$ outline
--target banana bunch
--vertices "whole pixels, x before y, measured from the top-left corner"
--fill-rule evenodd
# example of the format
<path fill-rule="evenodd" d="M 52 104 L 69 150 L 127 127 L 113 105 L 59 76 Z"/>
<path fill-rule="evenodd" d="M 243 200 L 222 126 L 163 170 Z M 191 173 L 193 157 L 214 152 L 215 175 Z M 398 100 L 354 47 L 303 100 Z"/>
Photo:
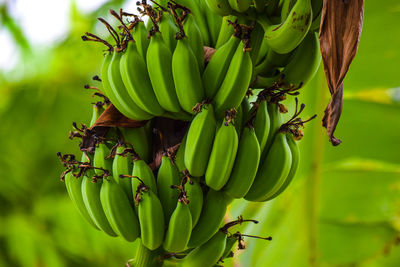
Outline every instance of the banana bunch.
<path fill-rule="evenodd" d="M 119 236 L 131 243 L 139 238 L 141 246 L 158 255 L 160 262 L 177 264 L 181 266 L 213 266 L 225 258 L 230 257 L 233 246 L 237 243 L 240 250 L 244 248 L 242 232 L 230 233 L 228 229 L 249 220 L 240 219 L 226 224 L 224 220 L 227 209 L 234 199 L 263 202 L 276 198 L 291 184 L 299 166 L 300 152 L 297 144 L 303 135 L 304 124 L 315 117 L 303 121 L 299 116 L 306 105 L 296 103 L 293 116 L 286 122 L 281 115 L 289 111 L 281 102 L 288 97 L 298 95 L 302 86 L 314 76 L 321 60 L 317 32 L 323 0 L 175 0 L 143 1 L 137 3 L 140 16 L 123 11 L 109 10 L 119 25 L 115 27 L 103 19 L 98 19 L 106 27 L 115 43 L 110 43 L 91 33 L 84 34 L 82 40 L 99 42 L 107 46 L 101 71 L 102 92 L 97 95 L 104 95 L 123 116 L 135 121 L 149 121 L 136 128 L 117 125 L 100 135 L 92 128 L 83 125 L 80 129 L 74 124 L 75 131 L 72 136 L 92 141 L 90 148 L 80 145 L 83 152 L 81 160 L 70 154 L 58 155 L 66 170 L 62 174 L 69 196 L 81 215 L 95 228 L 115 237 Z M 91 127 L 106 107 L 99 102 L 94 106 Z"/>

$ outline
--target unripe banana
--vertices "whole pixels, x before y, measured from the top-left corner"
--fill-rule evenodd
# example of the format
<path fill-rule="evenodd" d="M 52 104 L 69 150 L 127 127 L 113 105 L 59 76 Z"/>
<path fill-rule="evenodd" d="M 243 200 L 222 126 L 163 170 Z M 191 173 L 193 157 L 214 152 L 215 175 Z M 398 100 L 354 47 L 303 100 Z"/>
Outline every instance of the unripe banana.
<path fill-rule="evenodd" d="M 202 78 L 203 83 L 205 91 L 206 97 L 211 98 L 215 96 L 219 89 L 226 75 L 231 62 L 231 60 L 236 51 L 239 44 L 240 40 L 238 36 L 232 35 L 228 42 L 216 50 L 216 51 L 207 65 L 204 71 Z"/>
<path fill-rule="evenodd" d="M 172 59 L 172 52 L 168 48 L 161 37 L 160 33 L 156 33 L 151 39 L 147 52 L 147 64 L 148 72 L 154 92 L 160 105 L 166 110 L 172 112 L 180 112 L 181 110 L 175 88 L 172 72 L 172 67 L 171 63 Z"/>
<path fill-rule="evenodd" d="M 130 41 L 126 50 L 121 57 L 120 64 L 120 70 L 122 79 L 125 86 L 132 100 L 142 109 L 150 114 L 156 116 L 160 116 L 165 112 L 158 102 L 155 94 L 154 94 L 150 79 L 147 70 L 146 63 L 142 57 L 139 53 L 135 41 Z"/>
<path fill-rule="evenodd" d="M 281 21 L 285 21 L 294 5 L 295 0 L 283 0 L 281 6 Z"/>
<path fill-rule="evenodd" d="M 108 74 L 108 79 L 112 90 L 116 96 L 118 101 L 123 107 L 125 109 L 130 112 L 129 118 L 136 120 L 146 120 L 152 118 L 153 116 L 142 109 L 132 100 L 124 84 L 121 76 L 120 67 L 120 60 L 123 53 L 119 52 L 114 52 L 113 56 L 109 65 Z"/>
<path fill-rule="evenodd" d="M 218 49 L 226 43 L 231 37 L 234 33 L 234 30 L 232 26 L 230 25 L 229 21 L 233 22 L 237 19 L 236 18 L 235 16 L 224 16 L 222 19 L 220 31 L 218 37 L 217 42 L 215 45 L 215 49 Z"/>
<path fill-rule="evenodd" d="M 110 82 L 108 76 L 108 71 L 113 55 L 112 53 L 107 53 L 105 56 L 102 67 L 101 71 L 101 75 L 104 94 L 108 97 L 116 108 L 125 116 L 129 118 L 132 118 L 138 115 L 132 113 L 132 111 L 127 107 L 125 107 L 124 103 L 120 102 L 119 98 L 116 93 L 111 87 Z"/>
<path fill-rule="evenodd" d="M 268 139 L 269 134 L 270 130 L 270 119 L 267 107 L 267 101 L 264 100 L 260 102 L 259 101 L 258 105 L 255 118 L 254 121 L 254 127 L 257 138 L 259 143 L 260 149 L 260 151 L 263 151 Z"/>
<path fill-rule="evenodd" d="M 138 217 L 131 206 L 127 197 L 122 188 L 114 181 L 112 179 L 108 180 L 104 179 L 101 189 L 100 194 L 100 198 L 103 209 L 108 220 L 114 232 L 123 237 L 126 241 L 132 242 L 136 240 L 140 233 Z"/>
<path fill-rule="evenodd" d="M 164 237 L 164 230 L 165 230 L 163 209 L 161 203 L 156 194 L 150 190 L 145 191 L 140 191 L 140 200 L 138 206 L 138 213 L 140 224 L 141 238 L 142 244 L 146 247 L 151 250 L 155 250 L 162 244 Z"/>
<path fill-rule="evenodd" d="M 250 52 L 252 61 L 255 66 L 257 64 L 255 64 L 259 56 L 259 55 L 264 38 L 264 30 L 262 26 L 258 23 L 256 23 L 253 30 L 252 31 L 250 36 L 251 42 L 251 50 Z"/>
<path fill-rule="evenodd" d="M 238 136 L 234 125 L 225 120 L 222 123 L 222 124 L 218 130 L 217 130 L 213 144 L 211 153 L 207 168 L 205 175 L 205 180 L 207 185 L 211 188 L 215 190 L 220 190 L 225 184 L 228 180 L 233 167 L 237 151 L 238 145 Z"/>
<path fill-rule="evenodd" d="M 296 50 L 290 62 L 286 66 L 282 72 L 284 76 L 284 81 L 295 86 L 304 85 L 313 78 L 318 69 L 321 60 L 320 47 L 317 33 L 309 33 L 302 42 Z"/>
<path fill-rule="evenodd" d="M 190 240 L 188 244 L 189 248 L 197 247 L 207 242 L 218 230 L 223 220 L 226 211 L 227 205 L 226 196 L 225 198 L 224 193 L 210 189 L 207 194 L 200 218 L 195 227 L 193 228 Z"/>
<path fill-rule="evenodd" d="M 203 8 L 203 12 L 206 19 L 209 33 L 210 39 L 208 46 L 215 47 L 216 43 L 217 43 L 222 23 L 222 17 L 214 12 L 210 12 L 210 10 L 204 0 L 199 1 L 201 2 L 204 7 Z"/>
<path fill-rule="evenodd" d="M 273 103 L 267 103 L 267 108 L 270 120 L 270 128 L 267 141 L 265 145 L 263 151 L 262 149 L 261 161 L 263 161 L 271 146 L 274 138 L 278 130 L 281 126 L 283 122 L 282 116 L 279 110 L 279 106 L 277 104 Z"/>
<path fill-rule="evenodd" d="M 252 75 L 252 71 L 253 67 L 249 52 L 244 50 L 244 45 L 242 41 L 238 46 L 233 57 L 228 69 L 227 73 L 221 86 L 214 98 L 215 104 L 215 111 L 218 116 L 222 116 L 226 110 L 238 107 L 243 99 L 248 89 Z"/>
<path fill-rule="evenodd" d="M 184 187 L 186 192 L 187 198 L 190 199 L 188 206 L 190 210 L 192 218 L 192 227 L 195 227 L 200 217 L 202 211 L 203 203 L 203 192 L 201 187 L 199 183 L 195 178 L 191 178 L 191 182 L 186 183 Z"/>
<path fill-rule="evenodd" d="M 273 74 L 277 67 L 286 67 L 289 63 L 290 61 L 293 57 L 294 51 L 286 54 L 279 54 L 270 49 L 265 57 L 255 68 L 254 73 L 254 75 L 261 75 L 261 76 Z"/>
<path fill-rule="evenodd" d="M 230 15 L 233 11 L 229 4 L 228 0 L 205 0 L 206 3 L 210 9 L 211 10 L 221 16 L 225 16 Z"/>
<path fill-rule="evenodd" d="M 131 203 L 133 200 L 133 195 L 131 183 L 131 178 L 120 178 L 121 175 L 131 175 L 133 166 L 132 161 L 132 156 L 130 153 L 122 154 L 125 150 L 127 148 L 123 145 L 119 145 L 116 149 L 116 153 L 113 160 L 112 167 L 112 172 L 115 182 L 119 184 L 126 194 Z"/>
<path fill-rule="evenodd" d="M 312 9 L 310 0 L 297 0 L 297 1 L 291 10 L 285 21 L 278 25 L 271 25 L 266 16 L 258 16 L 257 21 L 263 26 L 265 33 L 264 39 L 265 38 L 269 46 L 276 52 L 282 54 L 288 53 L 293 50 L 299 45 L 306 35 L 310 28 L 312 21 Z"/>
<path fill-rule="evenodd" d="M 164 249 L 169 252 L 180 252 L 185 250 L 189 241 L 192 229 L 192 219 L 190 210 L 187 204 L 182 201 L 179 201 L 176 207 L 171 216 L 163 245 Z"/>
<path fill-rule="evenodd" d="M 277 192 L 288 176 L 292 162 L 292 157 L 289 145 L 288 145 L 285 133 L 278 132 L 275 137 L 270 149 L 264 161 L 260 166 L 255 179 L 248 193 L 246 194 L 245 199 L 251 201 L 264 201 Z"/>
<path fill-rule="evenodd" d="M 223 232 L 217 231 L 212 238 L 202 245 L 198 246 L 187 255 L 182 261 L 182 267 L 197 267 L 214 266 L 219 260 L 223 255 L 226 245 L 227 234 Z"/>
<path fill-rule="evenodd" d="M 100 199 L 100 192 L 102 185 L 102 179 L 99 179 L 95 182 L 92 181 L 92 179 L 85 175 L 82 179 L 82 197 L 85 205 L 90 216 L 95 223 L 102 231 L 111 236 L 117 236 L 117 235 L 112 228 L 104 212 Z"/>
<path fill-rule="evenodd" d="M 192 176 L 199 177 L 204 175 L 206 171 L 208 160 L 210 156 L 211 150 L 213 146 L 213 142 L 216 130 L 216 123 L 213 106 L 210 104 L 206 104 L 201 107 L 201 111 L 196 115 L 191 124 L 188 131 L 186 143 L 190 145 L 185 146 L 184 159 L 184 163 L 189 172 Z"/>
<path fill-rule="evenodd" d="M 189 44 L 189 38 L 179 39 L 177 45 L 172 57 L 172 70 L 175 87 L 179 102 L 183 110 L 187 112 L 192 114 L 194 113 L 193 109 L 196 104 L 201 102 L 204 98 L 204 91 L 202 83 L 200 71 L 197 63 L 196 58 Z"/>
<path fill-rule="evenodd" d="M 135 26 L 133 30 L 133 38 L 136 44 L 137 50 L 141 57 L 143 58 L 144 62 L 146 62 L 146 57 L 147 51 L 149 44 L 150 41 L 147 37 L 147 31 L 146 26 L 144 22 L 140 20 Z"/>
<path fill-rule="evenodd" d="M 70 172 L 65 175 L 64 180 L 67 190 L 68 194 L 74 205 L 83 218 L 85 218 L 87 222 L 95 228 L 95 229 L 100 230 L 99 228 L 93 220 L 90 215 L 87 209 L 83 200 L 81 189 L 82 185 L 82 178 L 77 178 L 73 176 L 71 172 Z"/>
<path fill-rule="evenodd" d="M 226 194 L 232 197 L 236 198 L 240 198 L 244 197 L 250 188 L 253 182 L 256 175 L 260 159 L 260 147 L 254 129 L 248 126 L 244 128 L 240 139 L 238 151 L 230 178 L 229 179 L 223 190 Z"/>
<path fill-rule="evenodd" d="M 93 166 L 97 168 L 99 168 L 110 171 L 111 173 L 112 167 L 112 159 L 108 158 L 110 154 L 110 150 L 104 142 L 103 143 L 99 143 L 95 150 L 95 153 L 93 159 Z M 95 174 L 100 175 L 104 174 L 104 171 L 99 169 L 95 169 Z"/>
<path fill-rule="evenodd" d="M 190 9 L 191 12 L 189 16 L 194 18 L 189 19 L 191 25 L 187 25 L 194 28 L 194 24 L 196 26 L 197 30 L 200 35 L 195 38 L 201 37 L 201 43 L 200 42 L 196 44 L 195 43 L 194 39 L 192 45 L 198 45 L 202 44 L 201 45 L 201 47 L 204 45 L 209 46 L 210 42 L 210 38 L 206 20 L 204 12 L 202 9 L 203 7 L 203 3 L 201 3 L 205 0 L 177 0 L 179 1 L 175 1 Z M 190 38 L 188 27 L 187 29 L 185 25 L 185 31 L 189 37 Z M 199 38 L 196 42 L 200 41 L 200 40 Z M 195 49 L 193 49 L 196 55 Z"/>
<path fill-rule="evenodd" d="M 151 157 L 151 150 L 152 150 L 149 138 L 145 128 L 144 127 L 140 127 L 138 128 L 119 128 L 123 136 L 125 143 L 132 145 L 133 148 L 136 154 L 142 159 L 148 163 Z"/>
<path fill-rule="evenodd" d="M 242 13 L 248 10 L 251 4 L 251 0 L 228 0 L 230 7 L 234 10 L 240 13 Z"/>
<path fill-rule="evenodd" d="M 171 159 L 167 156 L 163 156 L 162 158 L 160 167 L 158 171 L 157 178 L 157 182 L 158 196 L 162 204 L 165 218 L 165 222 L 169 221 L 171 215 L 176 207 L 176 204 L 178 200 L 179 192 L 175 189 L 171 188 L 172 185 L 179 185 L 181 180 L 181 176 L 177 168 L 173 163 Z"/>
<path fill-rule="evenodd" d="M 189 14 L 183 22 L 183 28 L 186 36 L 189 43 L 190 48 L 191 48 L 196 59 L 198 64 L 198 68 L 200 72 L 200 76 L 203 72 L 204 66 L 204 43 L 202 35 L 198 25 L 195 20 L 194 15 L 190 14 Z M 207 25 L 205 23 L 205 29 L 208 33 Z"/>
<path fill-rule="evenodd" d="M 159 28 L 160 32 L 165 44 L 170 51 L 173 52 L 176 46 L 177 42 L 175 38 L 175 35 L 179 30 L 175 23 L 173 18 L 169 12 L 163 12 L 162 15 L 161 20 L 159 23 Z"/>
<path fill-rule="evenodd" d="M 132 176 L 140 178 L 138 179 L 134 178 L 131 180 L 132 186 L 132 190 L 134 193 L 137 191 L 138 187 L 142 182 L 156 195 L 158 194 L 157 186 L 155 178 L 153 172 L 149 166 L 147 165 L 145 161 L 139 158 L 135 158 L 134 161 L 133 165 Z"/>
<path fill-rule="evenodd" d="M 290 148 L 291 153 L 292 157 L 292 162 L 291 166 L 290 171 L 283 184 L 276 193 L 264 200 L 266 201 L 270 200 L 278 196 L 279 195 L 289 186 L 293 179 L 296 174 L 299 165 L 300 157 L 300 153 L 299 148 L 291 133 L 286 133 L 287 142 Z"/>
<path fill-rule="evenodd" d="M 185 153 L 186 147 L 187 133 L 186 133 L 182 140 L 178 149 L 176 153 L 175 159 L 175 163 L 179 171 L 179 172 L 183 172 L 186 168 L 184 161 L 185 161 Z"/>

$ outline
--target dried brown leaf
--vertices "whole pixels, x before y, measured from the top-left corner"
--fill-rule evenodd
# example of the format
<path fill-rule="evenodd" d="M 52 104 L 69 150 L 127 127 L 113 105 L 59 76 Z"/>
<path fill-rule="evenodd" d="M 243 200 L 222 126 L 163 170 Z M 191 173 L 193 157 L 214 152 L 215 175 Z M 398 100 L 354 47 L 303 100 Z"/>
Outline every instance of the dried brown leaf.
<path fill-rule="evenodd" d="M 146 124 L 147 121 L 138 121 L 130 119 L 126 117 L 118 111 L 118 109 L 112 104 L 107 107 L 107 108 L 100 116 L 95 123 L 92 128 L 97 127 L 120 127 L 133 128 L 137 128 L 141 127 Z"/>
<path fill-rule="evenodd" d="M 338 145 L 342 142 L 333 135 L 342 112 L 343 96 L 343 80 L 347 73 L 350 65 L 357 52 L 363 22 L 364 0 L 324 0 L 321 18 L 321 25 L 319 35 L 320 44 L 325 73 L 331 95 L 331 99 L 325 111 L 323 121 L 323 125 L 327 130 L 330 141 L 334 146 Z"/>

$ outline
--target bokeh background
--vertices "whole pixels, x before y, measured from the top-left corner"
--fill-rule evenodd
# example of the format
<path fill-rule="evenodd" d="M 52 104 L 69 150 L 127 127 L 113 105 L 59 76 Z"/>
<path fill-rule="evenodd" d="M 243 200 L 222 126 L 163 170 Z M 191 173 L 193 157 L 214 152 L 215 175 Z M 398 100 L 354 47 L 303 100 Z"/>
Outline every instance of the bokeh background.
<path fill-rule="evenodd" d="M 237 200 L 230 206 L 228 219 L 241 215 L 260 220 L 261 224 L 241 229 L 247 234 L 274 237 L 272 242 L 246 238 L 247 249 L 239 252 L 234 261 L 227 260 L 224 266 L 400 266 L 400 147 L 400 3 L 396 0 L 370 0 L 365 2 L 365 21 L 359 51 L 345 80 L 344 109 L 336 134 L 344 143 L 333 148 L 320 124 L 329 95 L 322 71 L 302 90 L 301 101 L 305 103 L 307 115 L 318 114 L 317 119 L 306 126 L 305 137 L 301 142 L 302 154 L 300 172 L 288 190 L 273 201 L 262 204 L 251 204 Z M 101 16 L 109 19 L 108 8 L 123 8 L 133 12 L 135 0 L 56 0 L 0 0 L 0 245 L 0 266 L 52 266 L 121 266 L 135 255 L 135 244 L 130 244 L 118 238 L 111 238 L 91 228 L 80 216 L 73 206 L 59 177 L 62 167 L 56 156 L 56 151 L 76 153 L 78 141 L 70 141 L 67 136 L 73 122 L 89 122 L 91 111 L 91 92 L 82 88 L 85 83 L 96 85 L 90 78 L 98 73 L 102 58 L 102 46 L 92 43 L 83 43 L 79 37 L 87 30 L 106 37 L 104 30 L 95 18 Z M 290 99 L 287 104 L 292 105 L 294 101 Z"/>

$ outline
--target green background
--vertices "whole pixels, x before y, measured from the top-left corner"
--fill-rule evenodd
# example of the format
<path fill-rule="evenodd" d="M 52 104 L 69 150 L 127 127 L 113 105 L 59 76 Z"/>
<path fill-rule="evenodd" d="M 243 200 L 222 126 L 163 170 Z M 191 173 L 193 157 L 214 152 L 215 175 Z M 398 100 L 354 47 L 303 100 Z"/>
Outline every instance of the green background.
<path fill-rule="evenodd" d="M 242 231 L 248 234 L 273 237 L 272 242 L 246 238 L 246 250 L 238 252 L 234 260 L 227 260 L 225 266 L 315 266 L 400 266 L 399 234 L 400 230 L 400 77 L 400 3 L 396 0 L 370 0 L 365 2 L 365 16 L 359 51 L 345 81 L 344 108 L 336 133 L 343 142 L 339 147 L 332 147 L 320 122 L 329 96 L 322 71 L 303 89 L 300 100 L 305 103 L 307 115 L 318 114 L 317 119 L 307 125 L 301 145 L 302 152 L 300 172 L 288 190 L 275 200 L 262 204 L 234 201 L 230 208 L 229 220 L 241 214 L 262 221 L 258 225 L 242 227 Z M 110 1 L 91 14 L 84 14 L 71 2 L 70 31 L 63 40 L 50 47 L 36 47 L 29 44 L 15 20 L 7 14 L 5 6 L 0 4 L 0 25 L 10 32 L 21 52 L 23 60 L 12 70 L 0 73 L 0 217 L 0 266 L 121 266 L 134 255 L 135 244 L 129 244 L 121 239 L 109 237 L 91 228 L 79 215 L 68 198 L 64 185 L 59 179 L 62 167 L 56 156 L 56 151 L 77 153 L 78 140 L 70 141 L 67 136 L 73 121 L 87 123 L 91 113 L 91 92 L 82 88 L 85 83 L 97 84 L 90 79 L 98 73 L 102 58 L 101 45 L 81 42 L 80 37 L 84 31 L 99 32 L 95 18 L 104 15 L 110 7 L 118 9 L 124 1 Z M 295 102 L 290 98 L 288 106 Z"/>

